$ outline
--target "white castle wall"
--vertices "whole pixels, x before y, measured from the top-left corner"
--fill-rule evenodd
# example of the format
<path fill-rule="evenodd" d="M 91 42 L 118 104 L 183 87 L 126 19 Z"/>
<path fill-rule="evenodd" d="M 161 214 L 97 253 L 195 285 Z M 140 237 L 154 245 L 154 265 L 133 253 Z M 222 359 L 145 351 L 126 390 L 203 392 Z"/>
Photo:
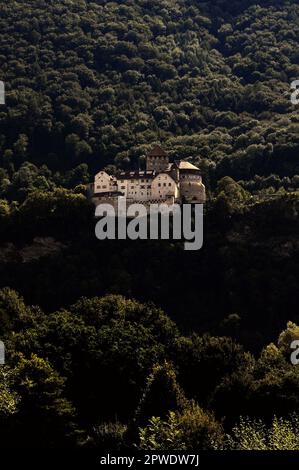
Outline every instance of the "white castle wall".
<path fill-rule="evenodd" d="M 179 191 L 177 183 L 175 182 L 169 174 L 164 173 L 160 173 L 160 174 L 156 176 L 152 183 L 152 198 L 157 199 L 163 199 L 169 196 L 173 196 L 176 200 L 179 196 Z"/>

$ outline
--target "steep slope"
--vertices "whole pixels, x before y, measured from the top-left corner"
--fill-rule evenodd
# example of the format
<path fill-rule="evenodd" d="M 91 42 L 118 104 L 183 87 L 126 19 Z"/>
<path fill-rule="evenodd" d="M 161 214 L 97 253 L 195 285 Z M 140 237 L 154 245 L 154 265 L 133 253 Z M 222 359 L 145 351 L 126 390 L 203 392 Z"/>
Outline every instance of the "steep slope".
<path fill-rule="evenodd" d="M 26 160 L 40 164 L 45 163 L 52 169 L 68 170 L 85 161 L 93 171 L 111 162 L 126 167 L 134 165 L 137 157 L 156 141 L 161 141 L 171 153 L 195 159 L 200 156 L 202 165 L 217 169 L 217 178 L 229 173 L 236 178 L 248 179 L 257 174 L 265 175 L 276 173 L 282 176 L 298 173 L 299 131 L 297 109 L 290 104 L 290 82 L 299 77 L 299 9 L 298 2 L 257 2 L 266 6 L 252 6 L 253 1 L 234 2 L 230 1 L 206 2 L 175 0 L 97 1 L 62 1 L 24 0 L 1 5 L 0 78 L 7 83 L 7 106 L 0 113 L 0 153 L 2 166 L 19 165 Z"/>

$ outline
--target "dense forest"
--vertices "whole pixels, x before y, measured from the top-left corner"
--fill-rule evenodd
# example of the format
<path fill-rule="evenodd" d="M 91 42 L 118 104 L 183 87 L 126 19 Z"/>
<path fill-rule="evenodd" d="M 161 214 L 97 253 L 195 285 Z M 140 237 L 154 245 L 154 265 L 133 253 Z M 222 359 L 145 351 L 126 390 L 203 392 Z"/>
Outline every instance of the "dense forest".
<path fill-rule="evenodd" d="M 291 82 L 299 78 L 299 1 L 268 0 L 130 0 L 124 1 L 88 0 L 2 0 L 0 7 L 0 79 L 6 83 L 6 104 L 0 107 L 0 338 L 6 347 L 6 364 L 0 367 L 0 447 L 78 447 L 104 450 L 133 449 L 161 450 L 228 449 L 299 449 L 298 432 L 299 369 L 290 362 L 292 340 L 299 339 L 299 316 L 297 302 L 299 271 L 299 105 L 291 104 Z M 179 241 L 98 241 L 94 235 L 94 209 L 85 191 L 95 172 L 104 168 L 113 173 L 143 165 L 143 156 L 157 142 L 167 150 L 171 158 L 187 159 L 200 166 L 208 196 L 204 220 L 204 247 L 197 252 L 186 252 Z"/>
<path fill-rule="evenodd" d="M 28 160 L 40 169 L 40 177 L 45 176 L 45 164 L 60 183 L 72 184 L 71 178 L 59 178 L 58 173 L 83 165 L 77 171 L 83 179 L 88 168 L 93 171 L 111 164 L 122 167 L 132 167 L 154 142 L 161 141 L 171 155 L 197 160 L 213 180 L 229 175 L 236 179 L 250 180 L 257 175 L 264 177 L 274 174 L 288 179 L 298 173 L 298 114 L 290 100 L 290 83 L 299 77 L 298 24 L 299 2 L 266 1 L 254 6 L 255 1 L 222 1 L 204 2 L 193 0 L 138 0 L 123 2 L 71 0 L 56 1 L 26 0 L 1 4 L 1 31 L 0 58 L 1 78 L 7 86 L 7 107 L 1 111 L 1 165 L 8 173 L 2 177 L 5 189 L 13 177 L 11 173 Z M 44 188 L 43 178 L 39 178 L 36 186 Z"/>

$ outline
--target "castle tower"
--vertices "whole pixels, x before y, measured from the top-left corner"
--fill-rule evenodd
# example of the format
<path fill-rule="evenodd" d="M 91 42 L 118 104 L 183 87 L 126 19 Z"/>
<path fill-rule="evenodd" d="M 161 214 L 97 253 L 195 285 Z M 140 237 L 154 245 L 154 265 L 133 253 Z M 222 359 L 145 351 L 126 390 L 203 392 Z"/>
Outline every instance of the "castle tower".
<path fill-rule="evenodd" d="M 199 168 L 189 162 L 185 161 L 179 161 L 180 183 L 180 194 L 182 199 L 189 203 L 205 203 L 206 200 L 205 187 L 202 182 L 201 172 L 200 172 Z"/>
<path fill-rule="evenodd" d="M 152 171 L 161 172 L 166 171 L 169 165 L 169 158 L 166 152 L 159 146 L 155 146 L 147 156 L 146 159 L 146 170 L 148 171 Z"/>

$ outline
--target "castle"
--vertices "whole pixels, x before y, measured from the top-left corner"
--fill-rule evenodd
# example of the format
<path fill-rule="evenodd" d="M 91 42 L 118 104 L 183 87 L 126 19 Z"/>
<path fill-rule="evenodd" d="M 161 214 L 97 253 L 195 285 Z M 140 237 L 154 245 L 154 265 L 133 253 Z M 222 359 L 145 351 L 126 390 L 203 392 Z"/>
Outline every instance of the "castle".
<path fill-rule="evenodd" d="M 109 203 L 115 206 L 119 196 L 125 197 L 128 205 L 135 203 L 143 204 L 147 206 L 151 204 L 159 204 L 163 203 L 169 205 L 176 203 L 204 203 L 206 199 L 205 189 L 199 168 L 188 162 L 180 160 L 170 163 L 168 154 L 160 147 L 156 146 L 146 157 L 146 171 L 137 171 L 123 172 L 116 176 L 111 176 L 106 171 L 101 171 L 96 175 L 92 189 L 92 200 L 97 205 L 101 203 Z"/>

